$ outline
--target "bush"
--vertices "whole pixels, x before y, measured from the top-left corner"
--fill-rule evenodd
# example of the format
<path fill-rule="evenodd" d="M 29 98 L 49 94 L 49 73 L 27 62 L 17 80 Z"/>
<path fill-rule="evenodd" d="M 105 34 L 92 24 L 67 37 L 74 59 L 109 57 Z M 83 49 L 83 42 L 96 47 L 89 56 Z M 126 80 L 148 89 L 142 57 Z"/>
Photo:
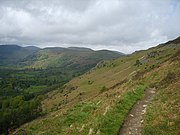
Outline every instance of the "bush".
<path fill-rule="evenodd" d="M 100 91 L 100 93 L 102 93 L 108 90 L 106 86 L 103 86 Z"/>
<path fill-rule="evenodd" d="M 141 60 L 136 60 L 136 63 L 133 65 L 138 66 L 142 65 L 143 64 L 139 61 Z"/>

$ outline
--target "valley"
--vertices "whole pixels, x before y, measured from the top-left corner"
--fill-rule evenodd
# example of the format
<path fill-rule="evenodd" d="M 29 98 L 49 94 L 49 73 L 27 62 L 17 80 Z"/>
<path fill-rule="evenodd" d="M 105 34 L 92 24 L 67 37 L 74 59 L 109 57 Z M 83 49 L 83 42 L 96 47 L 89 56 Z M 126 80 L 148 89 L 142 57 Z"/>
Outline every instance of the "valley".
<path fill-rule="evenodd" d="M 62 86 L 73 78 L 80 75 L 84 73 L 90 69 L 100 61 L 105 60 L 117 58 L 125 54 L 123 54 L 106 50 L 96 51 L 86 48 L 48 48 L 42 49 L 34 47 L 22 47 L 15 45 L 2 45 L 0 48 L 1 61 L 0 72 L 0 111 L 1 117 L 0 121 L 1 133 L 5 132 L 6 134 L 10 131 L 24 123 L 36 118 L 41 115 L 44 115 L 49 112 L 42 112 L 41 101 L 47 98 L 46 93 L 52 91 L 56 89 L 62 89 Z"/>
<path fill-rule="evenodd" d="M 0 135 L 180 135 L 180 24 L 180 0 L 28 0 L 0 0 Z"/>
<path fill-rule="evenodd" d="M 179 108 L 178 110 L 179 102 L 179 79 L 180 75 L 179 60 L 180 49 L 179 38 L 178 38 L 170 42 L 156 46 L 147 50 L 138 51 L 114 60 L 107 60 L 99 62 L 96 66 L 85 73 L 74 78 L 60 88 L 56 88 L 52 91 L 46 94 L 46 98 L 41 101 L 42 107 L 42 112 L 46 113 L 45 115 L 23 125 L 13 133 L 18 134 L 62 134 L 66 135 L 87 134 L 91 135 L 96 134 L 117 134 L 119 130 L 122 127 L 126 117 L 133 106 L 137 101 L 143 99 L 145 91 L 148 89 L 156 89 L 156 92 L 143 117 L 143 123 L 142 134 L 152 134 L 161 133 L 174 135 L 179 133 Z"/>

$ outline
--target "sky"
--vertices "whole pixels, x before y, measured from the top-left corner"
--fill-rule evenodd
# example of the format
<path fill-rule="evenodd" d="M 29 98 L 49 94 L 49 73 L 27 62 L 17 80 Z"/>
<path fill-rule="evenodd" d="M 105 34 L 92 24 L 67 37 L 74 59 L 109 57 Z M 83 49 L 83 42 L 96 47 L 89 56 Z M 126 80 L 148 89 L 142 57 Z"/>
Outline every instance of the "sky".
<path fill-rule="evenodd" d="M 22 46 L 33 45 L 43 48 L 52 46 L 65 47 L 75 46 L 82 47 L 88 47 L 96 50 L 101 49 L 105 49 L 116 50 L 125 53 L 130 53 L 139 50 L 148 48 L 173 39 L 180 36 L 180 0 L 0 0 L 0 44 L 17 44 Z"/>

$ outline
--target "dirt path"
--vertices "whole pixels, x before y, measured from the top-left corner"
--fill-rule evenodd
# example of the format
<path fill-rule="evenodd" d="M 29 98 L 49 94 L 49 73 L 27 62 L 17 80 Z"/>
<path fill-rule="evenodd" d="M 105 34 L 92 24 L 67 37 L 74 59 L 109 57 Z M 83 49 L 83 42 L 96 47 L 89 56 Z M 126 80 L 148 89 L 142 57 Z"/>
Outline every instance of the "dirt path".
<path fill-rule="evenodd" d="M 141 135 L 141 131 L 143 126 L 143 120 L 144 122 L 143 118 L 145 111 L 146 113 L 146 108 L 149 103 L 152 99 L 155 94 L 155 88 L 150 88 L 145 91 L 145 97 L 144 95 L 143 99 L 139 100 L 133 107 L 126 118 L 122 127 L 119 131 L 118 135 Z"/>

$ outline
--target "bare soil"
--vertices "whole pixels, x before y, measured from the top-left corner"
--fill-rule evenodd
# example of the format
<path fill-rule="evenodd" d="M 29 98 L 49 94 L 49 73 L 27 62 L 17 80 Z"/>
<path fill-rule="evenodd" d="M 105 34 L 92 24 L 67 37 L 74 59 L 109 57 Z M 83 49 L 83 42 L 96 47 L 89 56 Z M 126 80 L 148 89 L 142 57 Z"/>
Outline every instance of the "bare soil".
<path fill-rule="evenodd" d="M 148 105 L 153 98 L 155 94 L 155 88 L 150 88 L 146 90 L 145 93 L 144 97 L 141 100 L 137 101 L 137 102 L 130 111 L 125 120 L 123 125 L 120 129 L 118 133 L 118 135 L 141 135 L 142 130 L 143 126 L 144 119 L 144 115 L 146 111 L 146 109 Z"/>

